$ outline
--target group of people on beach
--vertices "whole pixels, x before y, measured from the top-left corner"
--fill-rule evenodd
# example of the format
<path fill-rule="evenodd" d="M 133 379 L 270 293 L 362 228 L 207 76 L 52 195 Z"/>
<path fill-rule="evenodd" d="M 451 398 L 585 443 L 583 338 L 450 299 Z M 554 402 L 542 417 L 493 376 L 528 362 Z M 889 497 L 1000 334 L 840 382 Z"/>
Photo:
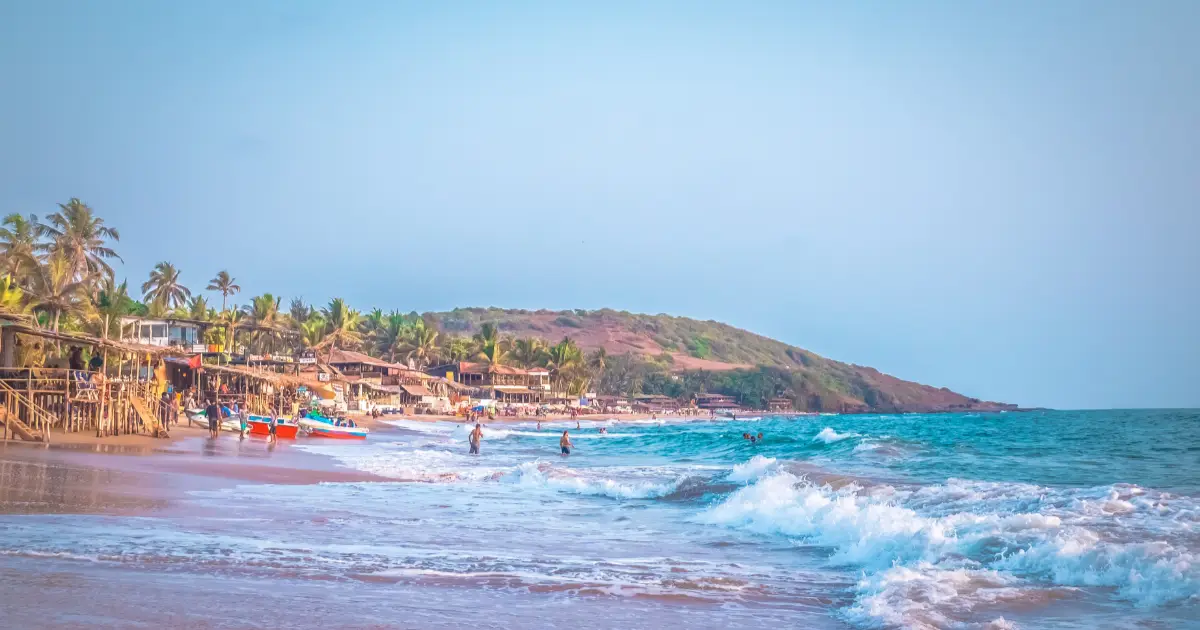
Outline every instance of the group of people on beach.
<path fill-rule="evenodd" d="M 249 433 L 249 428 L 247 420 L 247 414 L 240 408 L 235 399 L 224 405 L 217 397 L 210 397 L 205 408 L 205 413 L 211 440 L 219 437 L 221 423 L 223 419 L 235 417 L 239 420 L 239 439 L 245 439 Z M 274 410 L 267 419 L 268 431 L 267 440 L 270 445 L 277 441 L 277 428 L 280 423 L 284 422 Z"/>

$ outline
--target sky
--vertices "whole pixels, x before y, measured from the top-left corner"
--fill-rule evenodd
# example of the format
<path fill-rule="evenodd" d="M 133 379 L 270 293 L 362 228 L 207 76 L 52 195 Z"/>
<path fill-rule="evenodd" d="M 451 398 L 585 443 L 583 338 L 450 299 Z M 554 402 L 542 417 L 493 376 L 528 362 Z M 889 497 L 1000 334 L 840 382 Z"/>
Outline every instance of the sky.
<path fill-rule="evenodd" d="M 985 399 L 1061 408 L 1200 407 L 1200 207 L 1200 3 L 1075 1 L 1046 3 L 552 2 L 212 2 L 0 0 L 0 213 L 47 214 L 77 196 L 120 232 L 118 276 L 139 287 L 156 261 L 171 261 L 194 290 L 227 268 L 249 296 L 265 292 L 321 303 L 339 295 L 359 309 L 443 310 L 461 306 L 615 309 L 724 321 L 828 356 Z"/>

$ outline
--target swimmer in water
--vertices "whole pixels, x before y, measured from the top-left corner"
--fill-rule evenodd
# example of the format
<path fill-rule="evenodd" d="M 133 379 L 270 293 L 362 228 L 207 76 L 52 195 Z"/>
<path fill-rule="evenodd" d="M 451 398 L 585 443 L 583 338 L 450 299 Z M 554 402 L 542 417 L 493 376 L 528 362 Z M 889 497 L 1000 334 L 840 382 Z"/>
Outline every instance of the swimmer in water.
<path fill-rule="evenodd" d="M 570 450 L 573 446 L 570 440 L 569 436 L 568 431 L 564 430 L 560 441 L 561 455 L 565 457 L 570 454 Z"/>
<path fill-rule="evenodd" d="M 469 450 L 469 454 L 473 454 L 478 455 L 480 452 L 480 447 L 482 435 L 481 426 L 480 424 L 476 424 L 474 429 L 469 436 L 469 442 L 470 446 Z"/>

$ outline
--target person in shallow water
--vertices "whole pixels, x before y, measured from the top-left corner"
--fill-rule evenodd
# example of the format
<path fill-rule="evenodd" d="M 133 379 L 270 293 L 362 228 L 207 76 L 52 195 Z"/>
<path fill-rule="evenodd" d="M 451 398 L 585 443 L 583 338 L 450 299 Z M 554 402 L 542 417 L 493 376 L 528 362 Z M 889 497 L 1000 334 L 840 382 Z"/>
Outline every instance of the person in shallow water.
<path fill-rule="evenodd" d="M 221 415 L 221 410 L 215 399 L 211 399 L 206 409 L 206 414 L 210 436 L 210 438 L 216 438 L 218 431 Z"/>
<path fill-rule="evenodd" d="M 570 450 L 573 446 L 570 440 L 569 435 L 567 430 L 564 430 L 560 441 L 561 455 L 566 456 L 570 454 Z"/>
<path fill-rule="evenodd" d="M 482 437 L 481 425 L 476 423 L 475 427 L 469 436 L 469 454 L 474 454 L 478 455 L 480 452 L 480 445 Z"/>

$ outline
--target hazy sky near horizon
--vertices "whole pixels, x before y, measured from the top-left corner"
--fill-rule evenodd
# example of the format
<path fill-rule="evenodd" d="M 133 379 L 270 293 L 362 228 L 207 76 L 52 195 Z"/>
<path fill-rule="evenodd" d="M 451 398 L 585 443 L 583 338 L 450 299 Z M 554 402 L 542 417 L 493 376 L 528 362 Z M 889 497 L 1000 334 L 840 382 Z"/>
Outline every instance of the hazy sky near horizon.
<path fill-rule="evenodd" d="M 361 309 L 441 310 L 459 306 L 610 308 L 721 320 L 839 359 L 987 399 L 1057 407 L 1200 406 L 1200 246 L 1200 39 L 1200 2 L 525 3 L 0 1 L 0 212 L 46 215 L 71 196 L 80 197 L 121 232 L 122 276 L 139 286 L 155 261 L 171 260 L 194 290 L 227 267 L 250 295 L 267 292 L 319 302 L 339 294 Z"/>

